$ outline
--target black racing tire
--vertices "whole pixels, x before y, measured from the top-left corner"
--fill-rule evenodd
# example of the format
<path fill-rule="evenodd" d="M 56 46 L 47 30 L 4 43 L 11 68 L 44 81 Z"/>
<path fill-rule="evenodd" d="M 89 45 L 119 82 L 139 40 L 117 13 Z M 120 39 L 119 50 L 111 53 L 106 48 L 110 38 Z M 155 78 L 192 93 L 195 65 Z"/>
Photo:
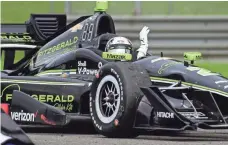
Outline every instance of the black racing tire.
<path fill-rule="evenodd" d="M 98 72 L 95 78 L 91 87 L 90 102 L 90 112 L 93 124 L 97 132 L 107 137 L 116 138 L 114 137 L 123 138 L 136 137 L 138 134 L 133 128 L 134 123 L 138 104 L 139 104 L 139 99 L 143 94 L 140 89 L 140 87 L 146 87 L 151 86 L 151 82 L 148 73 L 142 68 L 138 65 L 127 62 L 115 62 L 113 63 L 109 63 L 103 66 Z"/>

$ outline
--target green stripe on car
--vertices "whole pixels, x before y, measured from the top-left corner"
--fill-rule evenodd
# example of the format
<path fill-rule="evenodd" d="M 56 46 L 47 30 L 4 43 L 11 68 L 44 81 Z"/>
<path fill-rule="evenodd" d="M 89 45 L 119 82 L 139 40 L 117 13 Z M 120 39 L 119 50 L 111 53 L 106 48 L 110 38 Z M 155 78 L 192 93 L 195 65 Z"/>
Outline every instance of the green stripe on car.
<path fill-rule="evenodd" d="M 196 88 L 210 91 L 216 93 L 220 94 L 224 96 L 228 97 L 228 93 L 215 89 L 199 85 L 191 83 L 186 82 L 182 82 L 182 84 L 189 86 L 195 87 Z M 150 77 L 151 80 L 154 81 L 159 80 L 157 81 L 161 80 L 159 81 L 174 82 L 178 82 L 178 80 L 167 79 L 165 78 L 154 77 Z"/>

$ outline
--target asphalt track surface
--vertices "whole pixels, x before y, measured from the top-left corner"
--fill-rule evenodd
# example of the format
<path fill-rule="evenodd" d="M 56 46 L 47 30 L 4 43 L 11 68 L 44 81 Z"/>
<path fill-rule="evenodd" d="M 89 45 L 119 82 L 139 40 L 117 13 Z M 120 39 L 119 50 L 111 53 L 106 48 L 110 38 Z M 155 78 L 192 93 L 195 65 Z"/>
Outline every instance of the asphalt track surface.
<path fill-rule="evenodd" d="M 81 125 L 63 129 L 58 129 L 42 128 L 38 129 L 30 128 L 23 128 L 32 141 L 37 145 L 184 145 L 228 145 L 228 129 L 222 130 L 200 130 L 196 132 L 194 131 L 190 131 L 177 134 L 169 133 L 170 134 L 164 133 L 155 134 L 147 135 L 141 135 L 134 139 L 117 139 L 107 138 L 103 136 L 98 134 L 94 131 L 90 125 Z"/>

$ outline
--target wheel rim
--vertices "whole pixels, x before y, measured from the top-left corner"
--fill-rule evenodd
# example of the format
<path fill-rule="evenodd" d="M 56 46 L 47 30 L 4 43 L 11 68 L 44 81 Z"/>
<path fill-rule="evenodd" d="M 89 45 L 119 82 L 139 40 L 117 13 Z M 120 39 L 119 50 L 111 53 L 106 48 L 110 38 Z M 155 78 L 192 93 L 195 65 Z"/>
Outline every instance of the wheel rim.
<path fill-rule="evenodd" d="M 105 76 L 100 82 L 97 89 L 95 101 L 95 108 L 99 119 L 104 123 L 109 123 L 114 120 L 118 112 L 120 104 L 120 88 L 118 83 L 115 77 L 108 75 L 109 76 Z"/>

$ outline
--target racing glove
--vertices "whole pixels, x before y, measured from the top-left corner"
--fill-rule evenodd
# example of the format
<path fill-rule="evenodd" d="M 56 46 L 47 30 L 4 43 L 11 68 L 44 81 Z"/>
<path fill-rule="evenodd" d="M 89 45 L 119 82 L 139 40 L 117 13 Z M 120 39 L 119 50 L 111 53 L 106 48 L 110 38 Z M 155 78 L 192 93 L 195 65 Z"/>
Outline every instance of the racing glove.
<path fill-rule="evenodd" d="M 148 48 L 148 34 L 150 30 L 149 29 L 147 26 L 144 26 L 140 32 L 139 34 L 141 43 L 140 48 L 136 51 L 138 52 L 137 56 L 137 59 L 139 59 L 145 56 L 146 56 Z"/>

